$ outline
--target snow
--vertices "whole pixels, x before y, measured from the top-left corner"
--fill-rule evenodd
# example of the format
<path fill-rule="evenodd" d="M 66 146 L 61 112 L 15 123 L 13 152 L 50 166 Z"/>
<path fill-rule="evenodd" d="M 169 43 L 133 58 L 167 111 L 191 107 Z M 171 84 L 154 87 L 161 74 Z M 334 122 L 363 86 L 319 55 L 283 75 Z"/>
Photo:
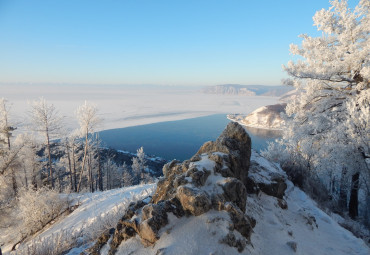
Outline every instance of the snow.
<path fill-rule="evenodd" d="M 269 161 L 256 152 L 257 151 L 252 150 L 251 159 L 250 158 L 251 166 L 248 174 L 250 178 L 252 178 L 255 182 L 268 184 L 271 183 L 271 177 L 274 175 L 279 175 L 284 177 L 287 178 L 286 173 L 280 168 L 278 164 Z M 265 171 L 260 171 L 261 167 Z M 255 165 L 259 167 L 254 167 Z"/>
<path fill-rule="evenodd" d="M 288 205 L 288 210 L 283 210 L 277 204 L 277 199 L 261 192 L 257 195 L 252 195 L 247 198 L 247 214 L 255 218 L 258 221 L 251 239 L 255 251 L 251 254 L 296 254 L 314 255 L 318 254 L 335 255 L 342 255 L 352 254 L 365 255 L 370 254 L 370 248 L 365 244 L 363 240 L 357 238 L 350 232 L 339 225 L 334 219 L 317 207 L 316 203 L 301 190 L 293 185 L 293 183 L 287 180 L 287 187 L 284 198 Z M 262 157 L 256 152 L 252 151 L 251 162 L 260 165 L 267 173 L 258 173 L 262 176 L 268 176 L 272 173 L 276 173 L 285 174 L 277 164 L 270 162 Z M 297 245 L 297 252 L 295 253 L 286 243 L 294 241 Z M 315 224 L 312 217 L 316 220 L 317 228 Z"/>
<path fill-rule="evenodd" d="M 111 190 L 102 192 L 88 193 L 80 195 L 78 194 L 71 194 L 75 196 L 74 202 L 80 204 L 73 212 L 66 217 L 56 222 L 50 227 L 38 235 L 33 238 L 40 242 L 40 240 L 47 240 L 54 237 L 60 233 L 65 232 L 72 236 L 85 237 L 85 240 L 81 240 L 81 242 L 85 242 L 96 233 L 91 232 L 101 231 L 101 228 L 112 223 L 115 225 L 117 220 L 124 214 L 124 211 L 130 202 L 136 201 L 144 198 L 150 195 L 154 192 L 156 185 L 154 184 L 145 184 L 124 188 Z M 81 249 L 74 249 L 69 255 L 75 254 Z M 8 252 L 7 248 L 4 252 Z"/>
<path fill-rule="evenodd" d="M 152 255 L 158 254 L 157 250 L 165 249 L 164 254 L 171 255 L 212 254 L 216 255 L 229 254 L 240 254 L 236 249 L 220 243 L 217 241 L 219 240 L 229 233 L 228 227 L 228 222 L 229 216 L 227 212 L 220 212 L 212 210 L 197 217 L 193 216 L 189 217 L 177 218 L 173 215 L 169 213 L 169 224 L 167 225 L 160 231 L 161 237 L 153 247 L 145 248 L 141 243 L 139 238 L 133 238 L 121 245 L 116 254 L 119 255 L 133 254 Z M 233 231 L 236 236 L 240 238 L 240 234 L 236 231 Z"/>
<path fill-rule="evenodd" d="M 224 254 L 283 255 L 295 254 L 314 255 L 320 254 L 333 255 L 370 255 L 370 250 L 363 240 L 357 238 L 350 232 L 340 226 L 333 218 L 317 207 L 316 203 L 312 200 L 301 190 L 287 180 L 287 189 L 284 196 L 289 208 L 284 210 L 278 206 L 277 198 L 269 196 L 261 192 L 257 194 L 249 194 L 247 199 L 246 214 L 253 217 L 257 223 L 251 236 L 251 245 L 247 245 L 244 251 L 240 253 L 234 248 L 219 242 L 224 236 L 230 232 L 228 224 L 229 216 L 227 212 L 211 210 L 197 217 L 193 216 L 178 218 L 169 212 L 169 224 L 160 230 L 160 238 L 154 246 L 144 247 L 137 236 L 119 245 L 117 255 L 132 254 L 165 254 L 169 255 L 174 254 L 209 254 L 220 255 Z M 130 201 L 144 198 L 152 194 L 155 188 L 155 184 L 150 184 L 83 195 L 79 197 L 80 205 L 75 211 L 43 232 L 40 236 L 46 238 L 54 235 L 59 231 L 67 230 L 70 234 L 74 231 L 82 231 L 88 236 L 90 231 L 96 231 L 93 223 L 100 220 L 113 211 L 118 210 L 116 214 L 122 216 Z M 279 165 L 270 162 L 252 150 L 251 165 L 258 165 L 261 170 L 257 177 L 266 180 L 274 174 L 285 175 Z M 209 160 L 205 155 L 201 155 L 202 159 L 197 162 L 192 162 L 193 166 L 210 168 L 214 167 L 214 162 Z M 92 242 L 85 242 L 69 251 L 69 255 L 78 254 L 92 244 Z M 223 177 L 216 175 L 210 175 L 207 182 L 214 183 L 219 183 Z M 109 245 L 105 245 L 100 254 L 107 254 Z M 289 242 L 297 245 L 296 252 L 289 246 Z M 238 239 L 242 236 L 236 231 L 232 231 Z M 251 172 L 251 175 L 256 175 L 256 172 Z"/>
<path fill-rule="evenodd" d="M 122 86 L 118 85 L 114 86 L 87 86 L 79 85 L 73 86 L 69 85 L 14 85 L 16 84 L 7 85 L 1 84 L 0 89 L 2 93 L 2 97 L 7 98 L 12 105 L 11 114 L 16 116 L 21 124 L 25 125 L 24 121 L 29 107 L 28 102 L 38 99 L 42 96 L 50 103 L 54 104 L 61 115 L 66 116 L 65 122 L 69 128 L 74 129 L 79 126 L 75 117 L 75 112 L 77 108 L 85 102 L 85 100 L 96 105 L 98 109 L 98 114 L 103 120 L 102 125 L 98 127 L 98 130 L 112 129 L 168 121 L 178 120 L 211 115 L 220 113 L 224 114 L 233 113 L 247 114 L 261 106 L 278 102 L 278 97 L 258 96 L 248 96 L 242 97 L 235 95 L 226 96 L 205 94 L 195 88 L 157 87 L 145 87 L 139 86 L 135 87 Z M 17 129 L 22 131 L 21 126 Z"/>
<path fill-rule="evenodd" d="M 282 130 L 282 126 L 284 125 L 284 120 L 280 116 L 280 114 L 283 110 L 286 104 L 277 104 L 275 105 L 263 106 L 255 110 L 251 113 L 247 115 L 241 114 L 229 114 L 228 119 L 235 121 L 242 125 L 249 127 L 262 129 L 275 130 Z"/>
<path fill-rule="evenodd" d="M 247 213 L 252 210 L 252 215 L 258 221 L 251 239 L 255 249 L 256 254 L 294 254 L 293 250 L 286 243 L 292 241 L 297 243 L 297 254 L 314 255 L 318 254 L 337 255 L 357 254 L 365 255 L 369 254 L 370 250 L 363 241 L 357 238 L 351 233 L 340 226 L 330 217 L 316 206 L 314 202 L 302 191 L 298 188 L 294 187 L 285 198 L 288 204 L 288 210 L 284 210 L 276 205 L 276 199 L 261 193 L 260 196 L 254 196 L 248 199 L 247 204 Z M 308 219 L 314 216 L 318 227 L 308 224 Z"/>

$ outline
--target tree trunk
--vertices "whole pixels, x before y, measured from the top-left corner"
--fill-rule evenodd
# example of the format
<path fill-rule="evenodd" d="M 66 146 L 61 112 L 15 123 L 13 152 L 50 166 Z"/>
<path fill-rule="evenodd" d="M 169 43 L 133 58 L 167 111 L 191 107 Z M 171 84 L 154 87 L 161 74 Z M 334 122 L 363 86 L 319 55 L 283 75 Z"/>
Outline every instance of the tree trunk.
<path fill-rule="evenodd" d="M 48 129 L 46 129 L 47 148 L 48 154 L 49 171 L 49 186 L 51 183 L 51 186 L 54 190 L 54 187 L 53 172 L 52 167 L 51 154 L 50 145 L 50 141 L 49 136 Z"/>
<path fill-rule="evenodd" d="M 75 153 L 75 149 L 73 144 L 72 149 L 72 154 L 73 170 L 73 180 L 74 178 L 73 189 L 76 193 L 77 191 L 77 182 L 76 167 Z"/>
<path fill-rule="evenodd" d="M 84 155 L 83 159 L 82 168 L 81 170 L 79 182 L 77 188 L 77 194 L 80 190 L 81 182 L 82 182 L 82 178 L 83 174 L 86 161 L 88 142 L 88 130 L 86 130 L 85 142 Z"/>
<path fill-rule="evenodd" d="M 351 191 L 349 205 L 349 216 L 353 219 L 355 219 L 358 215 L 358 197 L 359 183 L 359 179 L 360 173 L 358 172 L 353 175 L 352 176 Z"/>
<path fill-rule="evenodd" d="M 67 155 L 69 167 L 70 177 L 70 188 L 72 192 L 73 189 L 73 184 L 72 171 L 72 167 L 70 155 L 70 149 L 68 145 L 68 142 L 66 142 L 66 145 Z"/>
<path fill-rule="evenodd" d="M 346 182 L 347 172 L 347 168 L 345 167 L 343 167 L 341 177 L 340 183 L 339 200 L 339 206 L 343 209 L 347 210 L 347 187 Z"/>
<path fill-rule="evenodd" d="M 14 168 L 11 168 L 11 173 L 12 183 L 12 187 L 15 195 L 17 195 L 18 189 L 16 178 L 15 172 Z"/>
<path fill-rule="evenodd" d="M 98 187 L 100 191 L 103 191 L 103 179 L 102 175 L 101 162 L 100 154 L 100 150 L 98 147 Z"/>

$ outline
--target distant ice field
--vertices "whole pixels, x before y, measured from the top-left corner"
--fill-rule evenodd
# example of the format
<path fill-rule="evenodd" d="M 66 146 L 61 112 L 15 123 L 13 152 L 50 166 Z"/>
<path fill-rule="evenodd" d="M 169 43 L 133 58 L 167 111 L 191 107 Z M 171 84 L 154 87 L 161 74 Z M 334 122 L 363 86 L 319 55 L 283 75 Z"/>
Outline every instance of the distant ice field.
<path fill-rule="evenodd" d="M 75 112 L 78 106 L 83 104 L 85 100 L 96 105 L 99 110 L 99 114 L 103 121 L 98 130 L 113 129 L 169 121 L 179 120 L 217 114 L 248 114 L 257 108 L 265 105 L 274 104 L 279 100 L 275 97 L 224 95 L 203 94 L 200 88 L 194 87 L 146 86 L 100 85 L 36 85 L 30 84 L 24 85 L 6 85 L 2 84 L 0 87 L 0 97 L 7 98 L 12 105 L 11 114 L 18 124 L 20 131 L 24 130 L 27 123 L 27 114 L 30 108 L 29 103 L 43 96 L 50 103 L 54 104 L 61 115 L 65 116 L 65 126 L 69 129 L 74 129 L 79 126 L 75 117 Z"/>

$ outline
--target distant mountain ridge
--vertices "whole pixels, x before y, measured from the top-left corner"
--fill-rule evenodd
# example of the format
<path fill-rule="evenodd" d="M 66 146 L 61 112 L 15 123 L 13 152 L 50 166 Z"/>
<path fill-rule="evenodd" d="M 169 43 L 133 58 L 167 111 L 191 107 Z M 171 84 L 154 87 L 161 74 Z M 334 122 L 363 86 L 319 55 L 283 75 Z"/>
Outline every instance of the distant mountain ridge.
<path fill-rule="evenodd" d="M 234 95 L 255 96 L 266 96 L 279 97 L 294 89 L 292 87 L 284 86 L 278 86 L 256 85 L 250 85 L 228 84 L 222 84 L 224 85 L 219 85 L 204 87 L 202 90 L 203 93 L 210 94 Z"/>

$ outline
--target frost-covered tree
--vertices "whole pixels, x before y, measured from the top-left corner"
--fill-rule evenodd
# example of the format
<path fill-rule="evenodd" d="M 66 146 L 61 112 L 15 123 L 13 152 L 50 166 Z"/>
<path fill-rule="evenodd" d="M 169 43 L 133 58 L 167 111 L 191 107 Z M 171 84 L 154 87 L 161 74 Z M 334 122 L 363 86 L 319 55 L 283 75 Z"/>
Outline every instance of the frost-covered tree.
<path fill-rule="evenodd" d="M 89 144 L 89 134 L 91 134 L 99 124 L 101 120 L 98 116 L 98 110 L 95 105 L 90 104 L 85 101 L 85 103 L 77 109 L 76 114 L 80 127 L 81 136 L 85 138 L 84 152 L 79 182 L 77 188 L 77 192 L 79 192 L 86 163 Z"/>
<path fill-rule="evenodd" d="M 38 151 L 40 150 L 41 146 L 37 141 L 37 139 L 31 134 L 25 133 L 17 136 L 14 144 L 18 146 L 22 146 L 22 150 L 19 153 L 18 157 L 20 158 L 19 163 L 19 176 L 23 176 L 22 181 L 22 186 L 26 189 L 32 189 L 36 190 L 42 186 L 42 181 L 41 172 L 40 172 L 42 168 L 41 159 L 38 155 Z"/>
<path fill-rule="evenodd" d="M 40 99 L 33 102 L 32 101 L 30 114 L 31 120 L 34 130 L 40 133 L 44 136 L 45 140 L 46 150 L 48 159 L 49 179 L 49 183 L 53 189 L 54 188 L 53 167 L 51 156 L 51 139 L 56 138 L 60 131 L 62 127 L 62 117 L 61 117 L 53 104 L 49 104 L 44 98 L 40 98 Z"/>
<path fill-rule="evenodd" d="M 108 158 L 104 164 L 103 163 L 103 168 L 105 173 L 106 185 L 106 189 L 108 190 L 116 187 L 119 185 L 120 181 L 119 169 L 117 165 L 112 158 Z"/>
<path fill-rule="evenodd" d="M 9 150 L 11 147 L 10 139 L 12 136 L 12 132 L 16 129 L 11 122 L 9 115 L 10 113 L 10 108 L 9 104 L 7 100 L 1 97 L 0 102 L 0 143 L 6 144 Z"/>
<path fill-rule="evenodd" d="M 12 132 L 16 129 L 11 122 L 10 117 L 10 106 L 7 100 L 1 97 L 0 102 L 0 157 L 1 155 L 0 164 L 0 175 L 4 175 L 7 171 L 11 176 L 11 181 L 14 193 L 18 192 L 17 191 L 16 170 L 14 166 L 16 162 L 18 154 L 21 148 L 12 148 L 11 143 Z"/>
<path fill-rule="evenodd" d="M 122 173 L 123 173 L 122 175 L 123 183 L 125 187 L 130 186 L 132 186 L 134 182 L 134 178 L 129 170 L 128 166 L 127 165 L 125 161 L 122 166 Z"/>
<path fill-rule="evenodd" d="M 368 141 L 362 142 L 364 135 L 366 140 L 369 113 L 367 104 L 360 101 L 369 93 L 370 67 L 369 57 L 370 47 L 369 33 L 370 29 L 369 13 L 370 1 L 366 0 L 360 0 L 358 5 L 352 10 L 348 8 L 347 1 L 332 0 L 329 10 L 322 9 L 313 16 L 314 24 L 323 35 L 316 37 L 301 34 L 302 40 L 301 46 L 291 44 L 290 49 L 291 53 L 298 56 L 297 61 L 291 61 L 283 67 L 290 77 L 286 82 L 302 91 L 301 96 L 288 104 L 286 109 L 287 115 L 286 123 L 287 127 L 284 133 L 281 150 L 285 150 L 289 156 L 286 162 L 300 165 L 311 171 L 328 176 L 330 171 L 336 179 L 343 182 L 347 179 L 342 177 L 352 176 L 352 191 L 354 195 L 350 198 L 357 200 L 357 195 L 360 175 L 366 176 L 369 170 L 366 166 L 366 161 L 369 156 L 368 147 Z M 358 115 L 362 115 L 361 124 L 356 121 Z M 357 217 L 356 211 L 350 216 Z M 351 204 L 357 207 L 357 202 Z"/>
<path fill-rule="evenodd" d="M 48 189 L 45 186 L 37 190 L 27 189 L 22 190 L 18 199 L 19 201 L 19 213 L 22 219 L 22 224 L 19 225 L 19 230 L 23 237 L 27 236 L 36 232 L 40 230 L 57 217 L 64 211 L 69 207 L 68 198 L 60 196 L 57 191 Z"/>
<path fill-rule="evenodd" d="M 140 147 L 137 151 L 137 162 L 134 163 L 138 165 L 136 166 L 135 167 L 135 171 L 133 171 L 137 173 L 138 178 L 140 178 L 140 180 L 144 180 L 145 178 L 145 172 L 147 168 L 147 162 L 145 153 L 143 147 Z"/>
<path fill-rule="evenodd" d="M 134 175 L 134 179 L 138 180 L 136 181 L 139 182 L 140 182 L 141 172 L 142 172 L 141 170 L 141 166 L 138 158 L 137 157 L 133 157 L 132 159 L 132 163 L 131 167 L 133 175 Z"/>

